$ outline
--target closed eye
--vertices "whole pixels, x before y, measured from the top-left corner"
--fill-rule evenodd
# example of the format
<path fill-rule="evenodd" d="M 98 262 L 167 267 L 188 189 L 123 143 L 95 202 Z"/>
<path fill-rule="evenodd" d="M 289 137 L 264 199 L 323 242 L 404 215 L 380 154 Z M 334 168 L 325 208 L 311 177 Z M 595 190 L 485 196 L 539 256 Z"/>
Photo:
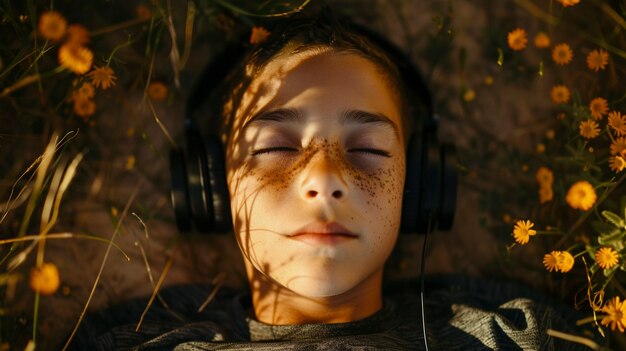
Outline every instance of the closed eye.
<path fill-rule="evenodd" d="M 299 150 L 298 149 L 290 147 L 268 147 L 270 148 L 265 148 L 253 150 L 251 153 L 252 156 L 255 156 L 264 154 L 268 154 L 276 152 L 296 152 Z"/>
<path fill-rule="evenodd" d="M 353 149 L 349 149 L 348 152 L 352 152 L 370 154 L 382 156 L 387 157 L 391 157 L 391 154 L 387 151 L 378 149 L 366 148 L 357 148 Z"/>

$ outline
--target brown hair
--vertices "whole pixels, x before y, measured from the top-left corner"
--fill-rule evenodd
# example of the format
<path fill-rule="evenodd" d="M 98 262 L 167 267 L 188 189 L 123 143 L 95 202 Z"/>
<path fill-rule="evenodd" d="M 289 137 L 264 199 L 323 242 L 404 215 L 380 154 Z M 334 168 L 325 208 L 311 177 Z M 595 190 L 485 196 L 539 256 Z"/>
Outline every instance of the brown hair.
<path fill-rule="evenodd" d="M 243 94 L 252 82 L 271 60 L 281 54 L 291 55 L 313 51 L 356 54 L 374 63 L 390 88 L 396 93 L 402 114 L 405 134 L 410 131 L 409 124 L 412 119 L 407 118 L 407 106 L 404 86 L 397 67 L 384 52 L 354 28 L 343 24 L 327 7 L 312 16 L 304 13 L 296 14 L 277 23 L 268 39 L 252 49 L 228 78 L 224 90 L 221 117 L 221 137 L 224 142 L 231 131 L 234 118 Z"/>

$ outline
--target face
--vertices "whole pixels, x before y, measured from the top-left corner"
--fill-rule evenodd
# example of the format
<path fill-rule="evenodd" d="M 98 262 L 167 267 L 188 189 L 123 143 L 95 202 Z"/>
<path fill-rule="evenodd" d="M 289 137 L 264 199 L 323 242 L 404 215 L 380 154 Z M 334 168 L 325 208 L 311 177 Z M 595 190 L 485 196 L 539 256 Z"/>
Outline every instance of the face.
<path fill-rule="evenodd" d="M 227 143 L 227 172 L 235 232 L 250 276 L 259 273 L 276 288 L 285 288 L 301 296 L 320 297 L 339 295 L 356 289 L 373 276 L 382 274 L 382 268 L 396 241 L 399 228 L 405 171 L 405 155 L 398 98 L 374 64 L 359 56 L 352 54 L 326 53 L 281 57 L 273 60 L 250 85 L 237 111 L 232 132 Z M 259 283 L 252 281 L 253 290 Z"/>

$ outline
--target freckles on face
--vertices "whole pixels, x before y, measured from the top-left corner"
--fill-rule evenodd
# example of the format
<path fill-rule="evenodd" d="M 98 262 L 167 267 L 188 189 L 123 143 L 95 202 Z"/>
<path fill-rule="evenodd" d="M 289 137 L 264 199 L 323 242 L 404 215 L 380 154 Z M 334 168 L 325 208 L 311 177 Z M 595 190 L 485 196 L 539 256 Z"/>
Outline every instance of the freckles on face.
<path fill-rule="evenodd" d="M 279 191 L 292 185 L 294 181 L 305 169 L 314 157 L 323 157 L 336 168 L 342 176 L 350 179 L 341 179 L 363 193 L 366 197 L 374 199 L 384 192 L 397 193 L 400 176 L 404 171 L 404 164 L 398 157 L 394 157 L 394 161 L 391 167 L 384 167 L 368 164 L 367 160 L 355 161 L 348 160 L 339 141 L 331 142 L 326 138 L 312 140 L 297 156 L 287 155 L 274 160 L 273 165 L 260 168 L 257 162 L 249 162 L 242 166 L 240 176 L 253 177 L 259 188 L 265 191 Z M 394 200 L 388 199 L 387 206 Z M 376 204 L 379 206 L 384 204 Z"/>

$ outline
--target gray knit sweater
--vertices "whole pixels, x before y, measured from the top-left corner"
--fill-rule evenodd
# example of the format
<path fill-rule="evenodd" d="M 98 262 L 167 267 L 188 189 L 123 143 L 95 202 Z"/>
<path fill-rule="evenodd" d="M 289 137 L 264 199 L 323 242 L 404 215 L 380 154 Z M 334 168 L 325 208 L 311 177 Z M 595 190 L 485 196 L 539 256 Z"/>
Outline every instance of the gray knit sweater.
<path fill-rule="evenodd" d="M 155 304 L 151 308 L 137 333 L 135 328 L 147 300 L 137 300 L 91 315 L 82 325 L 79 334 L 72 344 L 74 350 L 278 350 L 425 350 L 420 312 L 419 292 L 411 291 L 386 296 L 382 309 L 370 317 L 355 322 L 332 324 L 313 324 L 278 326 L 268 325 L 249 318 L 250 295 L 226 290 L 201 313 L 195 312 L 211 290 L 210 286 L 187 286 L 165 289 L 161 295 L 169 305 L 167 309 Z M 580 316 L 565 306 L 517 284 L 500 283 L 463 277 L 441 277 L 427 281 L 426 320 L 429 350 L 587 350 L 582 346 L 552 338 L 545 333 L 548 328 L 579 334 L 580 330 L 573 329 L 574 320 Z"/>

